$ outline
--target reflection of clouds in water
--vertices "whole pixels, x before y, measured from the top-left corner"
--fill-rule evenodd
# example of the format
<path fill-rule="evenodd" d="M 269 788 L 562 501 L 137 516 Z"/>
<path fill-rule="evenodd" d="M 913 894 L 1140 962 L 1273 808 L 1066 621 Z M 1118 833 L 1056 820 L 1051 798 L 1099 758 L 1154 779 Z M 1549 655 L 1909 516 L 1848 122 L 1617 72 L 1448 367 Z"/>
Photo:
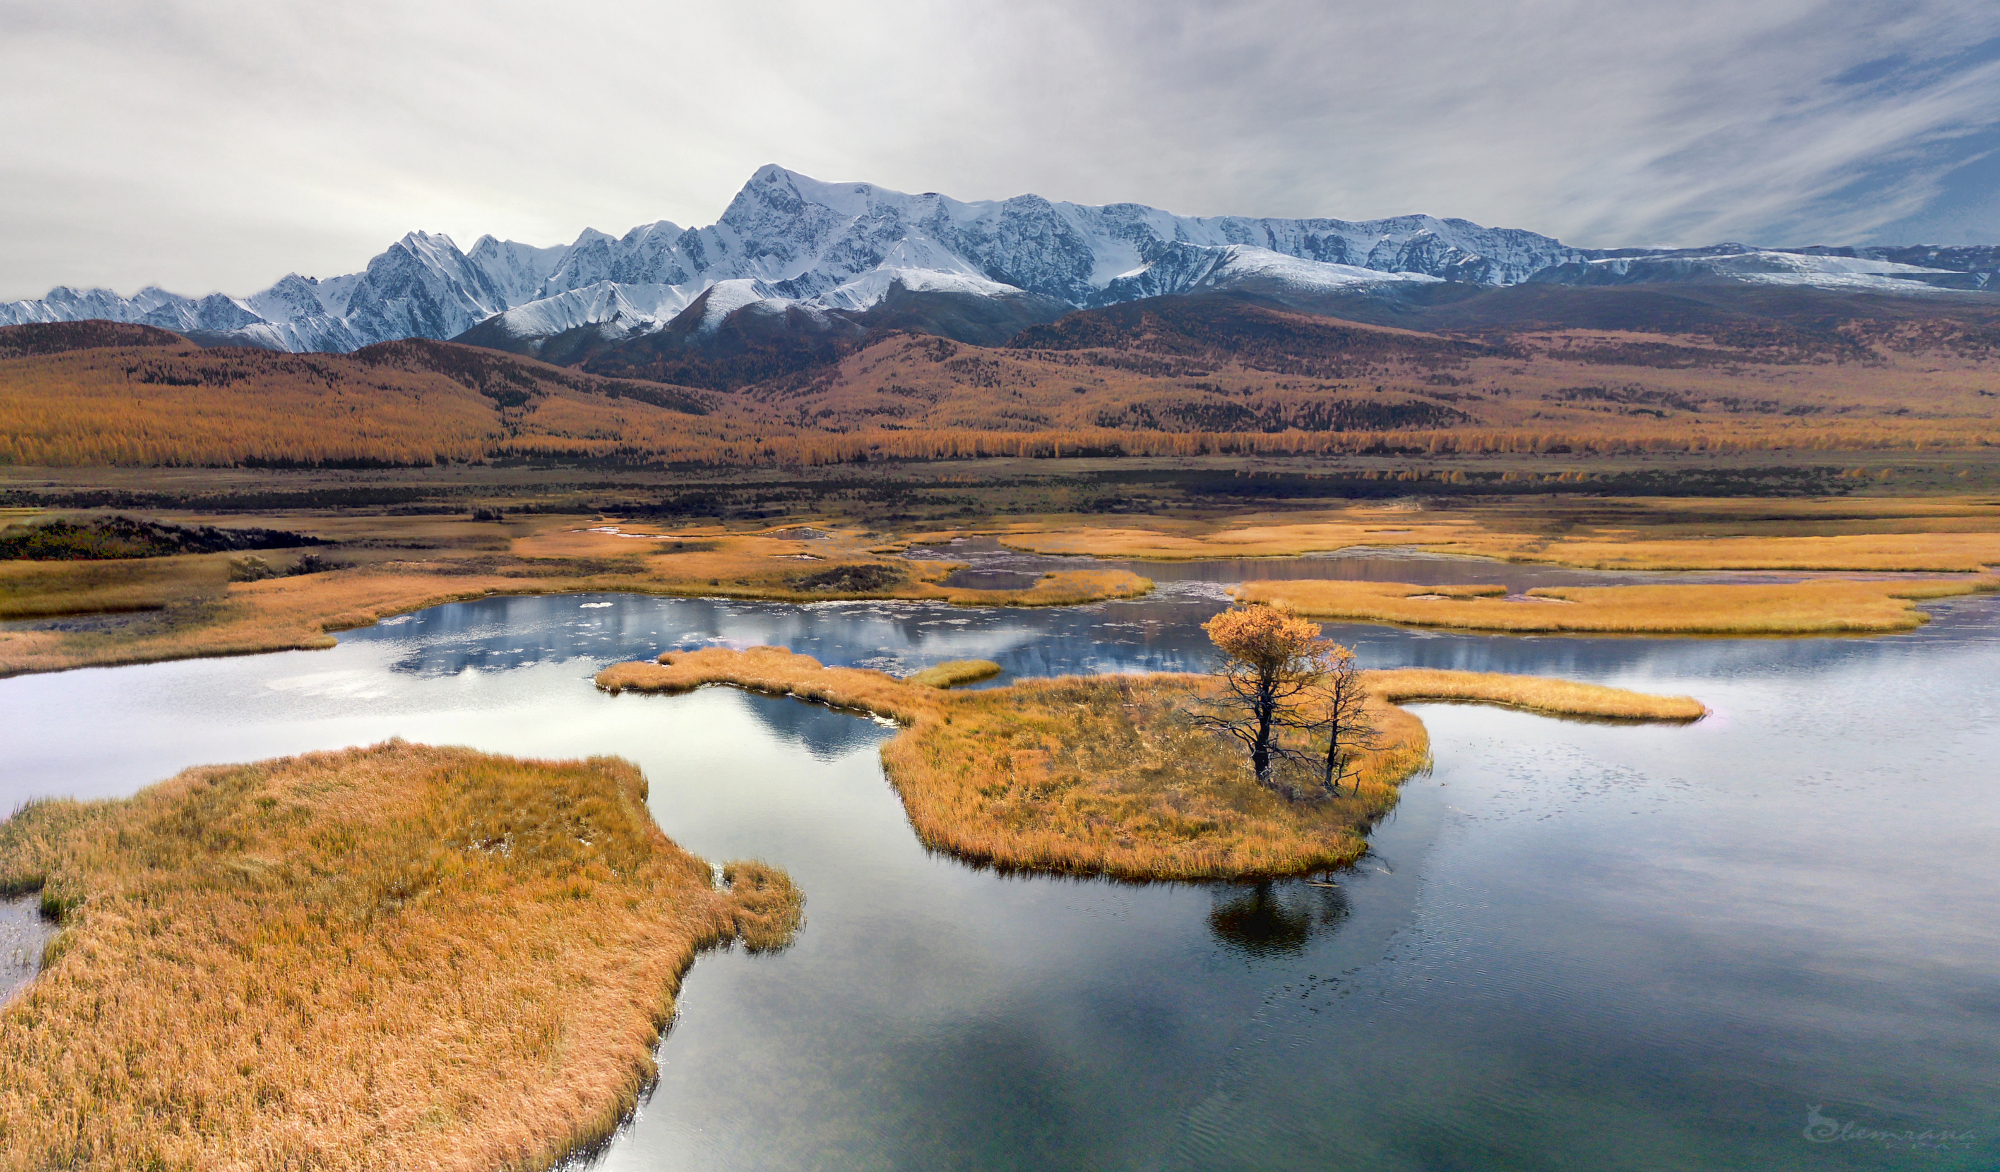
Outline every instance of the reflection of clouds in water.
<path fill-rule="evenodd" d="M 391 650 L 393 671 L 425 676 L 456 674 L 475 667 L 485 673 L 580 659 L 600 665 L 708 646 L 780 645 L 835 666 L 868 666 L 902 675 L 951 659 L 986 659 L 1001 664 L 1005 679 L 1071 673 L 1207 670 L 1214 654 L 1199 625 L 1227 603 L 1218 584 L 1189 580 L 1145 598 L 1062 608 L 969 610 L 936 603 L 866 601 L 799 605 L 738 600 L 599 595 L 581 615 L 574 596 L 494 598 L 444 606 L 406 617 L 407 622 L 343 634 L 342 643 L 379 643 Z M 1983 597 L 1935 607 L 1936 620 L 1913 634 L 1859 638 L 1783 639 L 1669 639 L 1561 636 L 1513 637 L 1359 624 L 1326 624 L 1327 636 L 1353 647 L 1366 667 L 1412 666 L 1549 675 L 1635 687 L 1687 689 L 1697 679 L 1711 690 L 1731 681 L 1895 670 L 1920 658 L 1934 668 L 1937 656 L 1988 655 L 1995 638 L 1996 600 Z"/>
<path fill-rule="evenodd" d="M 381 698 L 391 694 L 385 679 L 379 671 L 363 669 L 350 669 L 278 678 L 265 681 L 266 688 L 282 692 L 294 692 L 314 697 L 368 700 Z"/>
<path fill-rule="evenodd" d="M 803 745 L 814 758 L 824 762 L 835 761 L 851 753 L 878 745 L 898 727 L 893 721 L 885 723 L 842 712 L 839 720 L 829 720 L 823 706 L 795 699 L 743 693 L 743 701 L 756 721 L 783 741 Z"/>

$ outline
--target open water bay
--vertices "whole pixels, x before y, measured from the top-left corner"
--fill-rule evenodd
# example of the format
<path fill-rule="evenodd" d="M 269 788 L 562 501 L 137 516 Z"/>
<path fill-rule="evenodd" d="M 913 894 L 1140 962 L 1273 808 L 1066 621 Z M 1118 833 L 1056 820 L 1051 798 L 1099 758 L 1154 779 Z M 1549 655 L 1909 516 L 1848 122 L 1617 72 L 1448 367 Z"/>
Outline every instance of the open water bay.
<path fill-rule="evenodd" d="M 338 648 L 0 680 L 8 731 L 0 807 L 40 795 L 124 795 L 186 767 L 401 738 L 537 756 L 624 755 L 647 772 L 654 816 L 671 837 L 708 858 L 759 857 L 785 867 L 806 891 L 808 923 L 796 946 L 779 955 L 706 954 L 689 974 L 651 1100 L 592 1166 L 610 1169 L 1288 1169 L 1448 1170 L 1979 1169 L 2000 1164 L 2000 609 L 1992 598 L 1945 602 L 1920 632 L 1867 639 L 1759 640 L 1505 638 L 1363 626 L 1329 628 L 1371 667 L 1430 666 L 1545 674 L 1699 696 L 1716 714 L 1686 728 L 1565 722 L 1483 707 L 1421 705 L 1437 761 L 1373 838 L 1374 852 L 1335 885 L 1154 885 L 998 876 L 925 852 L 879 768 L 880 724 L 800 703 L 715 688 L 680 697 L 600 695 L 590 681 L 601 665 L 674 647 L 775 643 L 833 662 L 907 671 L 952 658 L 994 658 L 1013 676 L 1207 667 L 1200 622 L 1221 607 L 1225 571 L 1189 569 L 1148 599 L 1038 612 L 872 603 L 809 606 L 612 596 L 492 599 L 437 608 L 342 636 Z"/>

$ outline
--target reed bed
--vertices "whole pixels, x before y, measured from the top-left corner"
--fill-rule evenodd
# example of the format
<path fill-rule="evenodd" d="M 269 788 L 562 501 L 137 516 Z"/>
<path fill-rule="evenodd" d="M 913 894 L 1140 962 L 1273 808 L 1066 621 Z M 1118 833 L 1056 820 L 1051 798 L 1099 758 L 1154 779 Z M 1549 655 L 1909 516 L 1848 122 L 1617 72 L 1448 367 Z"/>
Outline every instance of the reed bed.
<path fill-rule="evenodd" d="M 1895 581 L 1818 580 L 1785 584 L 1688 584 L 1539 588 L 1514 601 L 1498 586 L 1424 586 L 1402 583 L 1311 580 L 1277 580 L 1246 583 L 1234 592 L 1242 601 L 1280 605 L 1310 617 L 1514 633 L 1618 633 L 1671 635 L 1828 635 L 1912 630 L 1929 620 L 1916 601 L 2000 590 L 2000 577 L 1983 576 L 1953 580 Z"/>
<path fill-rule="evenodd" d="M 918 687 L 875 670 L 823 666 L 817 660 L 780 647 L 760 646 L 742 650 L 716 647 L 687 652 L 666 652 L 653 662 L 639 661 L 614 664 L 597 673 L 596 686 L 615 695 L 627 691 L 679 694 L 712 684 L 725 684 L 770 695 L 789 696 L 834 707 L 881 716 L 909 726 L 942 715 L 944 704 L 955 698 L 934 688 Z"/>
<path fill-rule="evenodd" d="M 938 664 L 905 677 L 905 683 L 942 689 L 978 682 L 998 676 L 1003 670 L 999 664 L 985 660 L 955 660 Z"/>
<path fill-rule="evenodd" d="M 1355 547 L 1401 547 L 1511 561 L 1599 569 L 1694 570 L 1773 570 L 1972 573 L 2000 563 L 2000 513 L 1991 504 L 1966 500 L 1930 506 L 1902 502 L 1885 517 L 1830 516 L 1810 506 L 1758 501 L 1781 518 L 1729 518 L 1729 502 L 1695 502 L 1719 513 L 1699 536 L 1649 535 L 1637 530 L 1587 530 L 1553 538 L 1543 532 L 1545 518 L 1511 512 L 1446 507 L 1419 512 L 1355 506 L 1308 521 L 1273 521 L 1253 516 L 1219 526 L 1148 519 L 1144 526 L 1082 527 L 1049 523 L 1017 525 L 999 535 L 1003 545 L 1032 552 L 1170 561 L 1218 558 L 1295 556 Z M 1775 534 L 1755 531 L 1775 523 L 1804 530 L 1826 525 L 1873 529 L 1891 525 L 1903 531 Z M 1669 504 L 1659 504 L 1645 522 L 1669 526 L 1682 522 Z M 1846 513 L 1868 513 L 1862 502 L 1839 501 Z"/>
<path fill-rule="evenodd" d="M 229 554 L 189 555 L 169 558 L 92 561 L 0 561 L 0 621 L 35 619 L 82 613 L 125 613 L 160 609 L 201 598 L 219 596 L 227 587 Z"/>
<path fill-rule="evenodd" d="M 1500 535 L 1465 542 L 1461 550 L 1511 561 L 1568 565 L 1596 569 L 1698 570 L 1781 570 L 1974 573 L 2000 562 L 2000 532 L 1917 532 L 1909 533 L 1776 536 L 1741 535 L 1692 539 L 1647 539 L 1588 537 L 1549 541 Z"/>
<path fill-rule="evenodd" d="M 532 761 L 393 742 L 369 748 L 186 772 L 123 802 L 39 802 L 0 825 L 0 882 L 41 890 L 44 908 L 63 920 L 42 975 L 0 1013 L 0 1167 L 12 1170 L 541 1169 L 612 1133 L 654 1075 L 652 1052 L 672 1015 L 679 979 L 699 949 L 742 937 L 751 948 L 779 948 L 799 921 L 799 897 L 780 871 L 752 863 L 728 868 L 734 887 L 715 889 L 710 866 L 672 844 L 649 818 L 641 774 L 624 760 Z"/>
<path fill-rule="evenodd" d="M 959 606 L 1070 606 L 1105 600 L 1141 597 L 1155 588 L 1151 580 L 1127 571 L 1089 570 L 1065 570 L 1046 573 L 1031 586 L 1017 590 L 980 590 L 938 585 L 932 588 L 933 594 L 919 594 L 914 597 L 939 596 Z"/>
<path fill-rule="evenodd" d="M 1056 527 L 1021 523 L 997 535 L 1001 545 L 1033 553 L 1168 561 L 1258 557 L 1287 557 L 1359 546 L 1432 546 L 1450 544 L 1479 534 L 1474 522 L 1395 510 L 1365 507 L 1345 510 L 1329 521 L 1252 523 L 1213 528 L 1194 524 L 1153 527 Z"/>
<path fill-rule="evenodd" d="M 1186 714 L 1214 687 L 1209 677 L 1181 675 L 1062 677 L 967 693 L 947 693 L 864 669 L 830 667 L 782 648 L 760 647 L 742 651 L 712 648 L 608 667 L 596 679 L 606 691 L 685 692 L 709 684 L 727 684 L 886 717 L 907 726 L 881 750 L 884 766 L 922 843 L 974 862 L 1003 868 L 1150 880 L 1268 877 L 1347 865 L 1366 851 L 1366 829 L 1397 802 L 1400 784 L 1429 762 L 1428 739 L 1421 722 L 1395 700 L 1446 699 L 1504 703 L 1549 713 L 1688 720 L 1704 711 L 1698 703 L 1564 681 L 1455 672 L 1372 673 L 1370 711 L 1381 734 L 1379 748 L 1363 759 L 1359 778 L 1333 800 L 1292 803 L 1257 783 L 1239 746 L 1193 726 Z"/>

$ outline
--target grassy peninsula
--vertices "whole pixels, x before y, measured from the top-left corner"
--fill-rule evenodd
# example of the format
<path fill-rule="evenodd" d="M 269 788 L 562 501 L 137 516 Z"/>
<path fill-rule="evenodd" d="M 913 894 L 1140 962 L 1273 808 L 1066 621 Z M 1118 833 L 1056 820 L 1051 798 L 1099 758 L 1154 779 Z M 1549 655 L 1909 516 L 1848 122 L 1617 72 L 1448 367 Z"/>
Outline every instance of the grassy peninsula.
<path fill-rule="evenodd" d="M 641 774 L 624 760 L 530 761 L 393 742 L 369 748 L 186 772 L 122 802 L 37 802 L 0 825 L 0 888 L 35 890 L 62 925 L 42 975 L 0 1012 L 0 1167 L 11 1169 L 464 1169 L 542 1169 L 613 1131 L 653 1074 L 652 1050 L 671 1015 L 679 978 L 700 949 L 741 938 L 749 948 L 781 947 L 800 923 L 801 898 L 781 872 L 755 863 L 733 864 L 717 889 L 709 865 L 671 843 L 647 815 Z"/>
<path fill-rule="evenodd" d="M 2000 576 L 1983 575 L 1954 579 L 1901 580 L 1813 580 L 1782 584 L 1680 584 L 1537 588 L 1510 599 L 1504 587 L 1489 585 L 1426 586 L 1405 583 L 1325 580 L 1267 580 L 1245 583 L 1233 592 L 1242 601 L 1280 605 L 1312 618 L 1513 633 L 1800 635 L 1877 633 L 1915 629 L 1929 620 L 1916 601 L 2000 591 Z"/>
<path fill-rule="evenodd" d="M 1295 804 L 1258 785 L 1239 748 L 1188 723 L 1185 711 L 1211 687 L 1208 677 L 1177 675 L 1074 677 L 1021 681 L 1002 688 L 955 694 L 865 669 L 831 668 L 780 647 L 740 651 L 712 648 L 608 667 L 596 679 L 606 691 L 683 692 L 708 684 L 726 684 L 888 717 L 906 726 L 883 750 L 884 765 L 922 842 L 968 860 L 1004 868 L 1113 876 L 1137 880 L 1235 878 L 1294 874 L 1344 865 L 1364 854 L 1366 828 L 1396 804 L 1400 784 L 1429 761 L 1428 739 L 1421 722 L 1394 702 L 1439 699 L 1503 703 L 1538 712 L 1643 719 L 1688 720 L 1704 713 L 1699 702 L 1555 680 L 1464 672 L 1389 672 L 1372 674 L 1370 707 L 1381 736 L 1351 787 L 1332 800 Z"/>

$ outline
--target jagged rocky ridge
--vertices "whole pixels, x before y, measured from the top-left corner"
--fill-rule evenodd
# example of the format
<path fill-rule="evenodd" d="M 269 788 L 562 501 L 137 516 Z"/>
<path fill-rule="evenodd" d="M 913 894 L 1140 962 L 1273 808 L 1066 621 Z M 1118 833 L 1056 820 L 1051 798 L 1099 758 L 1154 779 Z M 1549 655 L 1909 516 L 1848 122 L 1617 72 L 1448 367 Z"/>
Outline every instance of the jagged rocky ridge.
<path fill-rule="evenodd" d="M 569 245 L 538 247 L 483 236 L 468 253 L 444 235 L 412 231 L 357 273 L 321 280 L 292 274 L 252 297 L 183 297 L 152 286 L 127 299 L 107 290 L 54 289 L 42 300 L 0 303 L 0 325 L 98 319 L 158 326 L 202 340 L 296 351 L 344 351 L 405 337 L 455 338 L 551 358 L 668 329 L 678 336 L 712 334 L 732 319 L 767 319 L 769 328 L 809 327 L 868 315 L 878 322 L 971 321 L 970 334 L 996 333 L 1072 310 L 1195 291 L 1243 291 L 1288 304 L 1320 296 L 1410 295 L 1424 285 L 1610 284 L 1720 282 L 1882 292 L 1988 289 L 2000 264 L 2000 248 L 1755 248 L 1735 243 L 1691 250 L 1584 250 L 1535 233 L 1420 215 L 1370 221 L 1178 216 L 1136 204 L 1086 206 L 1025 195 L 1002 201 L 962 202 L 933 193 L 911 195 L 866 184 L 829 184 L 769 165 L 756 173 L 713 226 L 684 229 L 664 220 L 615 237 L 588 229 Z"/>

